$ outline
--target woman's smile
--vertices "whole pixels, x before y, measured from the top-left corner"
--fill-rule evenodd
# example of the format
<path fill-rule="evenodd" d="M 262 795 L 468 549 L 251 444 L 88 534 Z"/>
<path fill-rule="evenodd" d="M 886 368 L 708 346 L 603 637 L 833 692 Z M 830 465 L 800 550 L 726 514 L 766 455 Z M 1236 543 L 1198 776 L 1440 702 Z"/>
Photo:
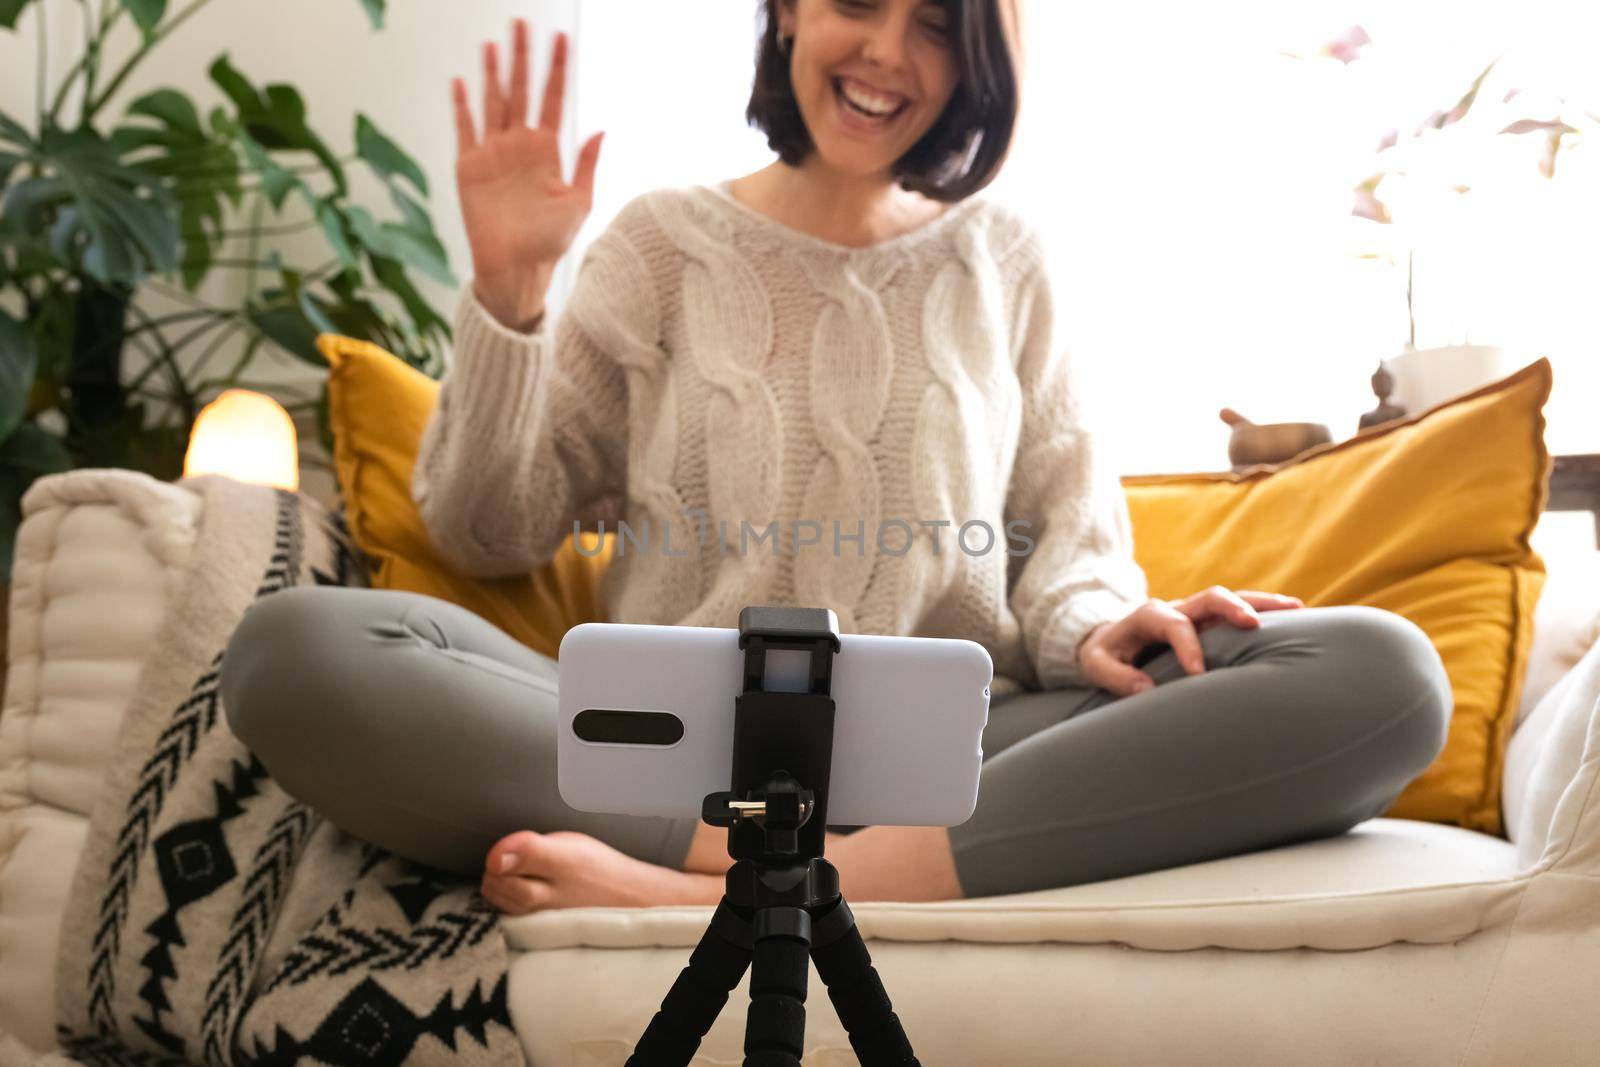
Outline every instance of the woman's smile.
<path fill-rule="evenodd" d="M 910 100 L 901 94 L 878 89 L 861 80 L 845 76 L 832 79 L 834 94 L 846 125 L 852 128 L 874 133 L 887 129 L 909 108 Z"/>
<path fill-rule="evenodd" d="M 960 20 L 958 0 L 768 0 L 770 15 L 777 23 L 770 32 L 773 85 L 763 93 L 790 97 L 799 113 L 798 149 L 782 159 L 792 166 L 814 151 L 822 165 L 839 175 L 893 182 L 896 166 L 920 143 L 927 163 L 961 154 L 960 136 L 949 129 L 923 144 L 965 79 L 979 85 L 981 70 L 968 75 L 962 64 L 968 49 L 957 50 L 957 31 L 972 22 Z"/>

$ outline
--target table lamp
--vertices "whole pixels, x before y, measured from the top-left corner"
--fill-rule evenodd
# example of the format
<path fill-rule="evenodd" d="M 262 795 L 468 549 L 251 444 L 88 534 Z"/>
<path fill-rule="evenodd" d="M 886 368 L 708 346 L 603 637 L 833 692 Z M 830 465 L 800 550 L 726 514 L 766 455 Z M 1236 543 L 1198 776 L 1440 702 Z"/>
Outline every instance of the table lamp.
<path fill-rule="evenodd" d="M 298 490 L 297 437 L 293 422 L 287 411 L 269 396 L 248 389 L 228 389 L 201 410 L 191 433 L 184 464 L 183 477 L 217 473 L 241 481 L 278 487 L 293 491 Z"/>

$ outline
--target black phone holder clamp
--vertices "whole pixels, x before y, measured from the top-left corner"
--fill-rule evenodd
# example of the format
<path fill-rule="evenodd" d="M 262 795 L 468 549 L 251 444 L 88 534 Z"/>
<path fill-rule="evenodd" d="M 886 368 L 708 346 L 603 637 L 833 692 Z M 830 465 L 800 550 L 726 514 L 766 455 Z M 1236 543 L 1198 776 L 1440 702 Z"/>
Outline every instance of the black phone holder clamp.
<path fill-rule="evenodd" d="M 725 877 L 725 892 L 705 932 L 627 1062 L 630 1067 L 686 1067 L 747 968 L 751 971 L 744 1067 L 798 1067 L 803 1050 L 808 960 L 813 961 L 860 1062 L 868 1067 L 919 1065 L 839 888 L 838 871 L 823 858 L 835 708 L 831 693 L 832 656 L 841 649 L 836 614 L 830 609 L 746 605 L 739 615 L 739 647 L 745 652 L 743 692 L 736 698 L 732 789 L 706 795 L 701 809 L 704 822 L 729 829 L 728 855 L 735 860 Z M 764 689 L 767 650 L 810 650 L 807 692 L 783 692 Z"/>

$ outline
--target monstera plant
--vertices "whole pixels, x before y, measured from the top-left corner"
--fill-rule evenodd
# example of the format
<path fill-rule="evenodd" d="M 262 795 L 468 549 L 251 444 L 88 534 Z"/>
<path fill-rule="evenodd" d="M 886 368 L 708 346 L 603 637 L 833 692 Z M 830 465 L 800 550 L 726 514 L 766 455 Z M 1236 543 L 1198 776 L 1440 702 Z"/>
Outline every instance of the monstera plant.
<path fill-rule="evenodd" d="M 414 286 L 414 271 L 448 285 L 457 284 L 425 204 L 430 192 L 423 170 L 364 115 L 355 117 L 352 151 L 341 155 L 311 127 L 302 94 L 288 84 L 255 84 L 225 52 L 207 70 L 220 102 L 205 112 L 178 88 L 160 88 L 135 98 L 114 118 L 106 106 L 123 82 L 196 12 L 219 0 L 195 0 L 171 12 L 167 0 L 58 0 L 83 19 L 83 51 L 52 92 L 41 81 L 35 114 L 0 113 L 0 583 L 7 582 L 22 493 L 38 476 L 75 467 L 121 466 L 168 480 L 179 475 L 190 429 L 201 407 L 223 389 L 243 385 L 274 395 L 293 414 L 314 415 L 320 440 L 330 447 L 325 376 L 315 395 L 246 378 L 253 364 L 273 349 L 315 367 L 326 366 L 313 341 L 324 330 L 372 340 L 432 377 L 441 373 L 450 327 Z M 395 210 L 382 219 L 351 197 L 352 168 L 360 166 L 377 178 Z M 114 71 L 101 71 L 107 43 L 117 33 L 136 35 L 130 56 Z M 57 0 L 0 0 L 0 28 L 15 31 L 22 11 Z M 218 271 L 233 275 L 208 288 L 232 294 L 225 303 L 200 298 L 201 286 Z M 375 30 L 382 27 L 385 0 L 359 0 Z M 323 262 L 296 263 L 274 242 L 295 234 L 300 257 Z M 73 116 L 64 115 L 70 88 L 81 83 Z M 307 239 L 322 251 L 306 257 Z"/>

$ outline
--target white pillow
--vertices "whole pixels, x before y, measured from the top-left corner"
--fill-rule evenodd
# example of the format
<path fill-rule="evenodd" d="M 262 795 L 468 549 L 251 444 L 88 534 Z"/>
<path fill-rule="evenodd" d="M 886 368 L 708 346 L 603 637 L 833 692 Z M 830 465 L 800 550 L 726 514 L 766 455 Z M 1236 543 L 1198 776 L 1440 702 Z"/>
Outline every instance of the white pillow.
<path fill-rule="evenodd" d="M 1600 644 L 1595 644 L 1540 702 L 1509 744 L 1501 803 L 1508 838 L 1518 846 L 1518 870 L 1526 869 L 1538 860 L 1545 847 L 1553 815 L 1561 797 L 1576 776 L 1600 705 Z"/>
<path fill-rule="evenodd" d="M 1520 734 L 1524 722 L 1557 684 L 1600 638 L 1600 551 L 1578 555 L 1551 555 L 1546 557 L 1547 578 L 1536 609 L 1533 640 L 1517 718 L 1516 730 Z"/>

